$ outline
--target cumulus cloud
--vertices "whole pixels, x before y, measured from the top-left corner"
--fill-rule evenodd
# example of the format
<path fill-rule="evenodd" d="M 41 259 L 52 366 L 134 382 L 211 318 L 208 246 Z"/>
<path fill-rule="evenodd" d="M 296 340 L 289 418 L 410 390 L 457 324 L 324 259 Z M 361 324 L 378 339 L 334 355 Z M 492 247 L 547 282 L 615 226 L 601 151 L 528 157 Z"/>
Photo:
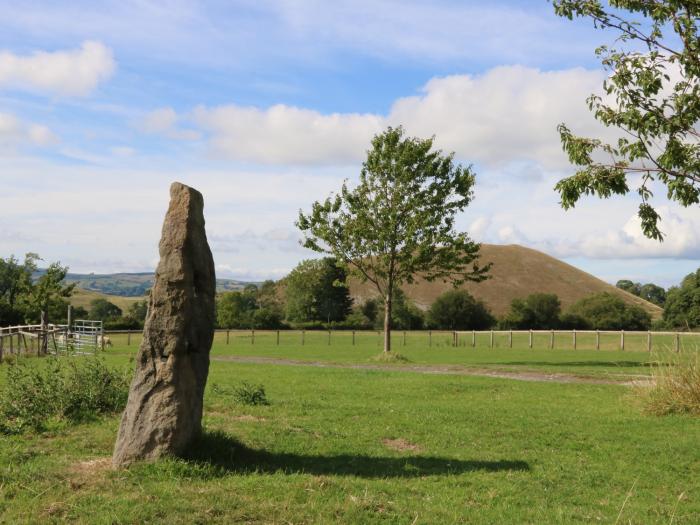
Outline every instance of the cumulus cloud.
<path fill-rule="evenodd" d="M 66 96 L 88 96 L 102 82 L 110 78 L 116 67 L 111 50 L 98 41 L 85 41 L 79 49 L 53 52 L 39 51 L 27 56 L 20 56 L 7 51 L 0 52 L 0 88 L 11 88 L 22 89 Z"/>
<path fill-rule="evenodd" d="M 160 134 L 173 139 L 182 140 L 197 140 L 201 135 L 195 130 L 179 128 L 179 124 L 180 118 L 172 107 L 163 107 L 155 110 L 147 114 L 137 125 L 143 132 L 151 134 Z"/>
<path fill-rule="evenodd" d="M 230 158 L 270 164 L 344 164 L 361 162 L 372 136 L 389 125 L 404 125 L 409 134 L 423 137 L 436 135 L 436 146 L 455 152 L 458 158 L 488 166 L 499 166 L 518 161 L 534 162 L 546 168 L 555 168 L 567 165 L 556 130 L 557 124 L 563 121 L 574 123 L 578 133 L 601 132 L 585 105 L 586 96 L 599 88 L 604 77 L 601 72 L 577 68 L 551 72 L 519 66 L 496 67 L 482 75 L 456 75 L 432 79 L 422 89 L 419 95 L 398 99 L 387 114 L 325 114 L 308 109 L 279 105 L 264 109 L 231 105 L 210 108 L 200 107 L 193 112 L 194 122 L 206 131 L 215 151 Z M 155 132 L 159 125 L 168 130 L 178 116 L 162 110 L 152 128 Z"/>
<path fill-rule="evenodd" d="M 53 144 L 58 142 L 58 138 L 48 127 L 37 124 L 23 122 L 13 114 L 0 112 L 0 150 L 5 149 L 13 149 L 19 146 L 26 145 L 45 146 Z"/>
<path fill-rule="evenodd" d="M 208 132 L 214 150 L 226 156 L 247 161 L 274 164 L 343 164 L 359 160 L 368 146 L 370 138 L 382 129 L 385 123 L 382 116 L 370 114 L 322 114 L 316 111 L 283 105 L 276 105 L 264 110 L 252 107 L 230 105 L 210 109 L 201 106 L 194 111 L 194 121 Z"/>

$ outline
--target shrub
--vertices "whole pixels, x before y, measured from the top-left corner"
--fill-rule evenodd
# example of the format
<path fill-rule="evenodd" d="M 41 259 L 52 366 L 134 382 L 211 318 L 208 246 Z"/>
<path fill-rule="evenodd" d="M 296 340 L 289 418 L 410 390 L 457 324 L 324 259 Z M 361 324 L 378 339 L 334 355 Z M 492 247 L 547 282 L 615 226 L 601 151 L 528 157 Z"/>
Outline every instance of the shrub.
<path fill-rule="evenodd" d="M 570 320 L 578 318 L 583 319 L 590 329 L 613 330 L 647 330 L 651 323 L 651 316 L 639 306 L 626 304 L 620 297 L 607 292 L 603 292 L 582 299 L 575 303 L 567 312 L 566 319 Z"/>
<path fill-rule="evenodd" d="M 647 412 L 657 415 L 678 414 L 685 414 L 700 415 L 700 361 L 696 352 L 693 357 L 683 356 L 670 357 L 654 366 L 653 371 L 653 385 L 649 387 L 640 387 L 640 391 L 645 401 L 645 407 Z"/>
<path fill-rule="evenodd" d="M 268 405 L 270 404 L 266 396 L 265 390 L 263 384 L 254 385 L 244 381 L 238 386 L 234 388 L 234 399 L 241 404 L 253 406 L 260 405 Z"/>
<path fill-rule="evenodd" d="M 557 295 L 553 294 L 539 293 L 535 293 L 530 295 L 523 299 L 515 299 L 512 301 L 510 311 L 501 323 L 502 327 L 508 329 L 554 329 L 559 327 L 560 322 L 561 304 Z"/>
<path fill-rule="evenodd" d="M 495 319 L 482 301 L 478 301 L 465 290 L 450 290 L 439 296 L 433 303 L 428 312 L 428 323 L 431 328 L 457 330 L 477 330 L 488 329 L 495 323 Z"/>
<path fill-rule="evenodd" d="M 21 362 L 7 366 L 7 382 L 0 392 L 0 432 L 7 434 L 44 430 L 51 420 L 62 420 L 72 424 L 89 419 L 101 414 L 115 413 L 123 409 L 127 401 L 129 382 L 128 373 L 108 368 L 102 360 L 97 358 L 86 358 L 68 362 L 57 359 L 31 366 Z"/>

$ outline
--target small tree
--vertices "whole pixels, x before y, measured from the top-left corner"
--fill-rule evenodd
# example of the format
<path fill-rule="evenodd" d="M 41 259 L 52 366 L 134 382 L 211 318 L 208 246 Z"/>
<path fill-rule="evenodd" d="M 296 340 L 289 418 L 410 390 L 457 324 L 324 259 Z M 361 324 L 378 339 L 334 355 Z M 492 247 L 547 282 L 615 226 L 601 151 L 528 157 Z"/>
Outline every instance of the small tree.
<path fill-rule="evenodd" d="M 489 310 L 482 301 L 478 301 L 465 290 L 450 290 L 440 295 L 433 303 L 428 312 L 428 321 L 431 327 L 439 329 L 460 330 L 480 330 L 490 328 L 496 321 Z"/>
<path fill-rule="evenodd" d="M 667 294 L 664 310 L 663 319 L 670 326 L 691 329 L 700 327 L 700 268 L 697 271 L 686 276 L 679 287 L 672 287 Z"/>
<path fill-rule="evenodd" d="M 563 321 L 566 326 L 573 326 L 572 320 L 581 320 L 586 324 L 577 327 L 584 328 L 607 330 L 648 330 L 651 323 L 651 316 L 639 306 L 626 304 L 620 297 L 607 292 L 603 292 L 581 299 L 572 305 L 565 316 Z"/>
<path fill-rule="evenodd" d="M 522 329 L 551 329 L 559 327 L 559 320 L 561 312 L 561 302 L 556 294 L 535 293 L 528 296 L 524 299 L 514 299 L 511 304 L 511 308 L 508 314 L 503 320 L 504 325 L 509 328 Z"/>
<path fill-rule="evenodd" d="M 655 179 L 666 186 L 668 198 L 686 207 L 700 203 L 700 132 L 696 126 L 700 117 L 700 35 L 698 31 L 700 5 L 697 1 L 613 0 L 604 3 L 599 0 L 552 0 L 556 13 L 567 18 L 588 17 L 597 27 L 617 32 L 620 49 L 599 48 L 597 52 L 610 75 L 603 86 L 607 99 L 592 94 L 587 102 L 596 119 L 606 126 L 617 128 L 623 132 L 616 144 L 608 144 L 599 139 L 575 136 L 563 123 L 559 127 L 562 142 L 571 162 L 581 168 L 576 174 L 560 181 L 556 187 L 560 194 L 564 208 L 572 208 L 583 195 L 593 194 L 606 198 L 614 194 L 627 194 L 630 190 L 627 178 L 638 175 L 642 180 L 636 192 L 642 197 L 638 213 L 645 236 L 661 240 L 663 235 L 659 228 L 659 215 L 649 202 L 652 196 L 650 185 Z"/>
<path fill-rule="evenodd" d="M 89 311 L 89 315 L 90 319 L 103 321 L 103 322 L 117 318 L 122 315 L 122 311 L 119 307 L 105 299 L 99 298 L 91 301 Z"/>
<path fill-rule="evenodd" d="M 404 138 L 403 128 L 390 128 L 373 138 L 372 146 L 361 169 L 359 184 L 352 189 L 344 182 L 339 194 L 332 195 L 324 201 L 313 203 L 309 215 L 300 211 L 297 225 L 304 234 L 304 246 L 318 252 L 331 254 L 352 275 L 373 285 L 384 301 L 384 352 L 391 350 L 392 299 L 396 288 L 405 283 L 412 283 L 419 276 L 430 281 L 440 279 L 457 284 L 485 279 L 488 267 L 477 266 L 479 245 L 471 241 L 465 233 L 457 233 L 454 228 L 455 215 L 469 204 L 473 196 L 474 175 L 469 167 L 455 166 L 452 155 L 444 155 L 440 150 L 432 151 L 433 139 Z"/>

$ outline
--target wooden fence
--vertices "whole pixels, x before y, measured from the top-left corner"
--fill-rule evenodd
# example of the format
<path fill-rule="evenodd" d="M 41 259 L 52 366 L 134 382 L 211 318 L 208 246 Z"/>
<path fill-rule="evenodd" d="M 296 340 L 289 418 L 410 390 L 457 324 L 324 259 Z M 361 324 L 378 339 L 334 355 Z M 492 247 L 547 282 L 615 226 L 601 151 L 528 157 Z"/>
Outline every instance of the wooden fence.
<path fill-rule="evenodd" d="M 5 355 L 19 355 L 22 353 L 34 353 L 38 355 L 48 354 L 49 350 L 49 343 L 52 342 L 55 351 L 57 351 L 56 339 L 56 335 L 66 334 L 67 329 L 67 325 L 38 324 L 36 325 L 22 325 L 0 328 L 0 361 L 1 363 Z"/>
<path fill-rule="evenodd" d="M 513 348 L 515 339 L 517 348 L 542 349 L 639 350 L 651 351 L 656 346 L 662 345 L 677 352 L 681 351 L 681 341 L 692 340 L 693 344 L 700 344 L 700 332 L 611 331 L 607 330 L 512 330 L 456 331 L 430 330 L 414 331 L 394 330 L 392 340 L 394 347 L 418 344 L 429 347 L 438 346 L 493 348 Z M 372 337 L 377 345 L 382 343 L 384 332 L 373 330 L 262 330 L 216 329 L 214 342 L 219 345 L 243 344 L 255 346 L 256 342 L 277 346 L 323 344 L 330 346 L 339 342 L 353 346 L 364 344 Z M 120 344 L 130 345 L 140 340 L 141 330 L 106 330 L 105 335 L 118 336 Z"/>

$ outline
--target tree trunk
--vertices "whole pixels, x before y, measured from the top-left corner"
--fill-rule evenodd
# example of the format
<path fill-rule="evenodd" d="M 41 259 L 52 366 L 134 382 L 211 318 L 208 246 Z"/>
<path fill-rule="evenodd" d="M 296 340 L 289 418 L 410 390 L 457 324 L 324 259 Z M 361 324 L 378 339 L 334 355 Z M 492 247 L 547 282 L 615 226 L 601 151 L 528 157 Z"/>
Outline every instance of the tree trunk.
<path fill-rule="evenodd" d="M 391 351 L 391 323 L 392 301 L 391 292 L 385 300 L 384 334 L 384 352 L 387 353 Z"/>

